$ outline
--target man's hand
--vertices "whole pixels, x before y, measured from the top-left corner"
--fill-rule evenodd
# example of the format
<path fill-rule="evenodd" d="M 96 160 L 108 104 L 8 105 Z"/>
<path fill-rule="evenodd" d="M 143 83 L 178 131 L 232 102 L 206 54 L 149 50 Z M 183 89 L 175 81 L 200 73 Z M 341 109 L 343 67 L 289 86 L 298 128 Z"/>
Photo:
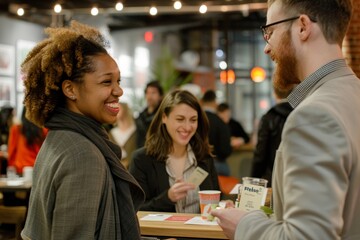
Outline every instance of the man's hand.
<path fill-rule="evenodd" d="M 219 209 L 213 210 L 211 211 L 211 215 L 218 218 L 218 223 L 219 225 L 223 230 L 226 236 L 230 239 L 234 239 L 236 228 L 238 224 L 242 218 L 244 216 L 248 213 L 244 211 L 236 208 L 227 208 L 225 209 Z"/>

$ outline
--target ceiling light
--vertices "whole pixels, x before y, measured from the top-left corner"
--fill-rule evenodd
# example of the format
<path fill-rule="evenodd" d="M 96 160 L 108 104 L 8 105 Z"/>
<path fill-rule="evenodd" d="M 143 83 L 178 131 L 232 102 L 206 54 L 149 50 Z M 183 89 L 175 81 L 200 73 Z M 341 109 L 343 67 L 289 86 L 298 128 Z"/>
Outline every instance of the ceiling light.
<path fill-rule="evenodd" d="M 157 8 L 155 7 L 151 7 L 149 11 L 150 15 L 154 16 L 155 15 L 157 14 Z"/>
<path fill-rule="evenodd" d="M 207 12 L 207 6 L 204 4 L 202 4 L 199 9 L 199 11 L 202 15 L 203 14 Z"/>
<path fill-rule="evenodd" d="M 98 15 L 99 11 L 97 7 L 93 7 L 91 10 L 91 15 L 95 16 Z"/>
<path fill-rule="evenodd" d="M 123 6 L 124 7 L 122 2 L 118 2 L 115 7 L 116 10 L 119 11 L 123 10 Z"/>
<path fill-rule="evenodd" d="M 175 1 L 173 6 L 175 10 L 176 9 L 177 10 L 181 9 L 182 5 L 181 1 Z"/>
<path fill-rule="evenodd" d="M 18 16 L 23 16 L 25 12 L 23 8 L 18 8 L 17 13 Z"/>
<path fill-rule="evenodd" d="M 62 10 L 62 8 L 60 4 L 56 4 L 54 7 L 54 12 L 56 13 L 60 13 Z"/>

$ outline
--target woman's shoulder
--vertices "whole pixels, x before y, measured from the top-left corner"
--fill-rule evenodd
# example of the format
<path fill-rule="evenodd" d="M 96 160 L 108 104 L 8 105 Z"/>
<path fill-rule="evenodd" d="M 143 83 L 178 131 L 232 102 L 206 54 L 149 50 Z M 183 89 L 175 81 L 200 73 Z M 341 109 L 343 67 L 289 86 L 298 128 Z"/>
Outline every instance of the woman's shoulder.
<path fill-rule="evenodd" d="M 90 140 L 84 136 L 78 133 L 70 131 L 62 130 L 57 130 L 55 131 L 49 131 L 47 135 L 46 139 L 44 143 L 49 149 L 53 149 L 55 151 L 61 151 L 65 149 L 68 155 L 74 154 L 81 157 L 86 158 L 85 156 L 91 155 L 92 157 L 97 156 L 102 156 L 100 149 Z M 52 147 L 56 146 L 56 148 Z"/>
<path fill-rule="evenodd" d="M 44 142 L 38 155 L 37 161 L 47 164 L 49 164 L 45 162 L 51 162 L 50 165 L 56 168 L 69 169 L 75 168 L 76 169 L 82 169 L 87 171 L 89 170 L 93 171 L 94 170 L 102 172 L 106 168 L 106 164 L 105 157 L 97 146 L 84 136 L 80 134 L 69 131 L 59 130 L 54 131 L 49 131 L 47 136 Z"/>
<path fill-rule="evenodd" d="M 206 156 L 201 159 L 202 160 L 197 160 L 197 162 L 200 167 L 203 166 L 207 166 L 205 167 L 212 166 L 214 161 L 214 157 L 210 156 L 211 155 L 206 155 Z"/>
<path fill-rule="evenodd" d="M 146 152 L 146 148 L 144 147 L 143 147 L 136 149 L 133 153 L 133 157 L 134 161 L 136 159 L 150 158 L 150 156 L 148 156 Z"/>

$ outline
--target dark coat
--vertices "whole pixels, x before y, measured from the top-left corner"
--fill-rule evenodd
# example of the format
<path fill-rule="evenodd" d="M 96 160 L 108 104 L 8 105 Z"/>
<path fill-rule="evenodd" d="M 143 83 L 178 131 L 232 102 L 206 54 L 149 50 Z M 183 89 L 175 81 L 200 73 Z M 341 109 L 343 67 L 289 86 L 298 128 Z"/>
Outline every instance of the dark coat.
<path fill-rule="evenodd" d="M 231 137 L 230 129 L 228 125 L 219 117 L 214 113 L 209 111 L 205 111 L 206 114 L 209 121 L 210 128 L 209 131 L 209 143 L 214 147 L 214 151 L 213 152 L 216 157 L 216 159 L 222 162 L 225 162 L 232 152 L 232 149 L 230 141 Z"/>
<path fill-rule="evenodd" d="M 232 138 L 233 137 L 239 137 L 243 138 L 243 139 L 245 143 L 249 143 L 250 142 L 250 138 L 248 134 L 244 129 L 240 122 L 239 122 L 236 120 L 231 118 L 228 124 L 230 128 Z"/>
<path fill-rule="evenodd" d="M 140 210 L 145 211 L 176 212 L 175 207 L 175 203 L 168 198 L 168 191 L 170 187 L 169 182 L 169 176 L 166 170 L 166 162 L 158 161 L 153 157 L 146 155 L 145 147 L 137 150 L 133 154 L 133 159 L 129 169 L 130 173 L 133 175 L 145 192 L 146 198 L 145 203 L 140 208 Z M 210 157 L 204 161 L 198 161 L 197 164 L 209 174 L 200 186 L 200 190 L 219 190 L 218 177 L 214 165 L 213 158 Z"/>
<path fill-rule="evenodd" d="M 275 156 L 278 148 L 281 141 L 281 136 L 283 127 L 286 120 L 292 109 L 291 105 L 287 102 L 283 102 L 278 104 L 273 107 L 261 118 L 259 126 L 257 143 L 254 155 L 252 171 L 252 176 L 257 177 L 264 178 L 268 180 L 268 185 L 270 188 L 271 184 L 272 174 Z"/>

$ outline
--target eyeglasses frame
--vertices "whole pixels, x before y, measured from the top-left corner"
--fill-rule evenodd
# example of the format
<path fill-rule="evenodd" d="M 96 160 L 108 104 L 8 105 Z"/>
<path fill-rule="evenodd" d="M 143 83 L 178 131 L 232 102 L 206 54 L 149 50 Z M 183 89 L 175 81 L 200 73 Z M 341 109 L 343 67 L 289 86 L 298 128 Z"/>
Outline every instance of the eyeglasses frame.
<path fill-rule="evenodd" d="M 282 20 L 271 23 L 267 25 L 260 26 L 260 27 L 262 31 L 264 40 L 268 43 L 268 39 L 270 38 L 266 38 L 266 35 L 268 35 L 267 31 L 266 33 L 266 29 L 272 26 L 282 23 L 295 20 L 299 18 L 300 18 L 300 16 L 296 16 L 296 17 L 287 18 Z"/>
<path fill-rule="evenodd" d="M 300 18 L 300 14 L 299 16 L 288 18 L 278 21 L 271 23 L 267 25 L 260 26 L 260 28 L 262 31 L 264 40 L 268 43 L 268 40 L 269 38 L 264 37 L 269 34 L 267 32 L 266 34 L 266 29 L 269 27 L 282 23 L 295 20 L 299 18 Z M 316 23 L 317 21 L 314 19 L 310 17 L 309 17 L 312 22 Z"/>

